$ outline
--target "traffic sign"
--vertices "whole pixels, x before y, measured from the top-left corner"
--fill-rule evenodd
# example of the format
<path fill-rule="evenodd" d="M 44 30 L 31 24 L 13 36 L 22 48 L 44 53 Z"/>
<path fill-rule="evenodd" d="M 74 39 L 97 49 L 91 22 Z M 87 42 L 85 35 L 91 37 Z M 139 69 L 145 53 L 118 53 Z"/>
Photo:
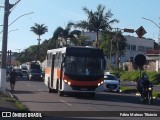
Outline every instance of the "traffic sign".
<path fill-rule="evenodd" d="M 146 62 L 146 57 L 142 54 L 138 54 L 137 56 L 136 54 L 135 60 L 135 64 L 138 66 L 143 66 Z"/>
<path fill-rule="evenodd" d="M 143 27 L 142 25 L 141 27 L 140 27 L 135 31 L 139 38 L 140 38 L 146 33 L 147 33 Z"/>

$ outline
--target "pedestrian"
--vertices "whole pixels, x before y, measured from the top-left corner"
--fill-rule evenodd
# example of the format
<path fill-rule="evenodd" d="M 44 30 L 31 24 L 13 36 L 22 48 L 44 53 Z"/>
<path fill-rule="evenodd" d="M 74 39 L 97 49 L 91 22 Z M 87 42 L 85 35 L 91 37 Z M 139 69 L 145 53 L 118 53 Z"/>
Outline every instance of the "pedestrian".
<path fill-rule="evenodd" d="M 11 73 L 9 75 L 10 79 L 10 83 L 11 91 L 14 91 L 14 88 L 16 80 L 17 74 L 15 69 L 12 69 Z"/>

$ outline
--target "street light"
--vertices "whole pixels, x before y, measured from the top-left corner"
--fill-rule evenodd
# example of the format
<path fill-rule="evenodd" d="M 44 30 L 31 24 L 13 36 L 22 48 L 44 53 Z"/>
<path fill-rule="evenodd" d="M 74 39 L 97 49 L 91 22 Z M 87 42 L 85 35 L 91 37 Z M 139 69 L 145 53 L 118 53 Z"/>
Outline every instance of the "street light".
<path fill-rule="evenodd" d="M 142 19 L 152 22 L 154 24 L 160 29 L 160 26 L 158 24 L 151 20 L 146 18 L 142 17 Z"/>
<path fill-rule="evenodd" d="M 111 44 L 110 57 L 110 65 L 112 62 L 112 58 L 111 60 L 112 56 L 112 43 L 116 36 L 123 30 L 123 32 L 134 33 L 134 29 L 123 28 L 125 29 L 121 29 L 117 31 L 115 35 L 111 40 Z"/>
<path fill-rule="evenodd" d="M 24 16 L 31 14 L 35 13 L 34 12 L 31 12 L 24 14 L 20 16 L 13 21 L 7 26 L 9 27 L 10 26 L 19 19 Z M 3 31 L 0 32 L 1 34 Z M 0 26 L 4 26 L 2 25 L 0 25 Z"/>
<path fill-rule="evenodd" d="M 1 76 L 0 87 L 1 90 L 4 94 L 6 91 L 6 65 L 7 53 L 7 49 L 8 33 L 8 27 L 20 18 L 26 15 L 32 14 L 34 12 L 32 12 L 25 14 L 24 14 L 20 16 L 11 23 L 8 25 L 8 19 L 10 11 L 9 0 L 5 0 L 5 7 L 4 18 L 3 29 L 2 33 L 3 32 L 2 48 L 2 52 L 1 57 L 2 55 L 1 64 L 1 71 L 0 78 Z"/>
<path fill-rule="evenodd" d="M 15 30 L 11 30 L 7 33 L 9 33 L 20 29 L 13 29 Z M 1 40 L 3 37 L 0 38 Z"/>
<path fill-rule="evenodd" d="M 155 25 L 159 28 L 159 32 L 160 32 L 160 26 L 156 23 L 154 21 L 151 20 L 143 17 L 143 16 L 142 19 L 152 22 Z M 159 66 L 160 66 L 160 53 L 159 53 L 159 60 L 158 60 L 158 71 L 159 71 Z M 160 47 L 160 35 L 158 39 L 158 43 Z M 159 34 L 160 34 L 160 33 Z M 160 49 L 159 49 L 160 50 Z M 160 51 L 159 52 L 160 52 Z"/>
<path fill-rule="evenodd" d="M 15 20 L 8 25 L 8 27 L 18 20 L 19 19 L 24 16 L 31 14 L 35 13 L 34 12 L 31 12 L 24 14 L 15 19 Z"/>

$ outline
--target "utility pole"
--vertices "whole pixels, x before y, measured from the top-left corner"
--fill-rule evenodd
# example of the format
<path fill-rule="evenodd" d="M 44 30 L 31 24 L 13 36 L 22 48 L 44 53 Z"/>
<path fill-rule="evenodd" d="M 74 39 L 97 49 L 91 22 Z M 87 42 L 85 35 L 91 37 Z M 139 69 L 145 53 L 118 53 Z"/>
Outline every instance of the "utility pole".
<path fill-rule="evenodd" d="M 158 42 L 159 55 L 158 64 L 158 73 L 160 69 L 160 29 L 159 29 Z M 160 25 L 160 21 L 159 22 L 159 27 Z M 160 20 L 160 16 L 159 19 Z"/>
<path fill-rule="evenodd" d="M 6 66 L 7 52 L 7 45 L 8 31 L 8 19 L 10 12 L 9 10 L 14 6 L 13 4 L 9 4 L 9 0 L 5 0 L 4 12 L 4 16 L 3 29 L 3 33 L 2 48 L 2 52 L 1 67 L 1 83 L 0 87 L 2 88 L 0 88 L 3 94 L 4 93 L 6 92 Z"/>

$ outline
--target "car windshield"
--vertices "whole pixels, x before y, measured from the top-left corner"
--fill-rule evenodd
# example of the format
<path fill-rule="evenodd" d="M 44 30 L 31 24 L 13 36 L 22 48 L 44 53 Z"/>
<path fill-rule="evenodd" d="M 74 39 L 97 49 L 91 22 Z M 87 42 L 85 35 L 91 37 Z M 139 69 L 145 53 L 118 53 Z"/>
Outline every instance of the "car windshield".
<path fill-rule="evenodd" d="M 25 71 L 21 71 L 24 73 L 22 74 L 27 74 L 29 72 Z"/>
<path fill-rule="evenodd" d="M 22 70 L 27 70 L 27 68 L 22 68 Z"/>
<path fill-rule="evenodd" d="M 31 70 L 31 73 L 41 73 L 43 71 L 40 70 L 35 69 Z"/>
<path fill-rule="evenodd" d="M 117 78 L 115 76 L 111 75 L 105 75 L 104 78 L 104 80 L 117 80 Z"/>

